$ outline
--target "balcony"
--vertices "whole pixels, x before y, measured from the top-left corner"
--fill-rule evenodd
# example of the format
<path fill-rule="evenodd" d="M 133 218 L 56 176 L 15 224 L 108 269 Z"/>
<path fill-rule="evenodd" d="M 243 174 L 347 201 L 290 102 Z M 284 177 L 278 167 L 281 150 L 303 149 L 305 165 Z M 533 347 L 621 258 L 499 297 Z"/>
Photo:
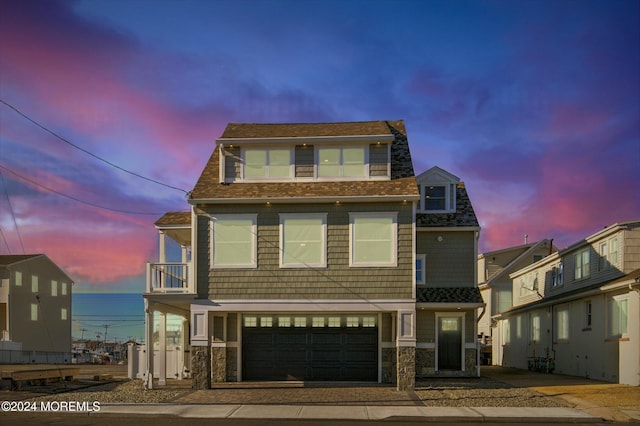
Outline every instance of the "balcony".
<path fill-rule="evenodd" d="M 147 263 L 147 276 L 146 293 L 161 294 L 191 294 L 195 293 L 195 289 L 192 269 L 190 263 L 176 263 L 170 262 L 168 263 Z"/>

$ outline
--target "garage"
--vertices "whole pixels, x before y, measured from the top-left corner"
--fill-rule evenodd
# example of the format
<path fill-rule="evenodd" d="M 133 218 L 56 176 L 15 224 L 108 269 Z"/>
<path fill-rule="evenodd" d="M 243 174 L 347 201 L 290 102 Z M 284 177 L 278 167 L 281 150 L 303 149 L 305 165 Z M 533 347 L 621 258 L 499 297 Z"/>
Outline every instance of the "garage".
<path fill-rule="evenodd" d="M 300 315 L 244 315 L 242 333 L 242 362 L 243 380 L 294 380 L 317 381 L 378 381 L 378 329 L 376 316 L 344 315 L 340 316 Z"/>

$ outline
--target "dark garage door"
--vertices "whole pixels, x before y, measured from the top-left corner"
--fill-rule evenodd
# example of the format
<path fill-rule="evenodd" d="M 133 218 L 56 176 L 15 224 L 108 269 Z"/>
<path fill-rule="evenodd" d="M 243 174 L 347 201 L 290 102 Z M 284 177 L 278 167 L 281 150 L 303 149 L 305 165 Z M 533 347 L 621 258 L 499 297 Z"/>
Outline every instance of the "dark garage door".
<path fill-rule="evenodd" d="M 243 380 L 265 380 L 376 381 L 378 377 L 377 358 L 377 346 L 378 336 L 377 327 L 278 327 L 275 323 L 273 327 L 243 327 L 242 345 L 243 373 Z"/>

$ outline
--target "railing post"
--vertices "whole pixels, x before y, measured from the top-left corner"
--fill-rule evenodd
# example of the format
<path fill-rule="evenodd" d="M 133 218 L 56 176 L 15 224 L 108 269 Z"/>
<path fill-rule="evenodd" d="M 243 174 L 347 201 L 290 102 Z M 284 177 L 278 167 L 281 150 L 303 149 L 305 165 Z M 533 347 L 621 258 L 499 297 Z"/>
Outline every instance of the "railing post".
<path fill-rule="evenodd" d="M 147 262 L 146 267 L 146 291 L 147 293 L 151 293 L 153 289 L 153 286 L 151 282 L 152 277 L 151 274 L 151 269 L 152 267 L 150 262 Z"/>

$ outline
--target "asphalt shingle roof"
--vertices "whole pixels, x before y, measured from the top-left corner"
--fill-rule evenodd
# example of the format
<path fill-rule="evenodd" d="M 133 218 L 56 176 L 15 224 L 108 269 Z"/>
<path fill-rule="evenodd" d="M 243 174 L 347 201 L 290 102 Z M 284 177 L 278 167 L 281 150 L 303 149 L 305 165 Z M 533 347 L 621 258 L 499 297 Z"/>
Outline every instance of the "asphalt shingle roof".
<path fill-rule="evenodd" d="M 41 256 L 41 254 L 27 254 L 23 255 L 0 255 L 0 266 L 9 266 L 15 263 L 21 262 L 21 261 L 36 257 Z"/>
<path fill-rule="evenodd" d="M 456 194 L 456 212 L 452 213 L 416 213 L 416 227 L 446 227 L 473 226 L 478 227 L 479 223 L 470 200 L 464 184 L 462 182 L 457 185 Z"/>
<path fill-rule="evenodd" d="M 191 225 L 191 212 L 167 212 L 159 219 L 155 223 L 156 226 L 181 225 Z"/>
<path fill-rule="evenodd" d="M 355 197 L 400 196 L 412 199 L 419 197 L 418 187 L 415 179 L 404 122 L 400 121 L 375 121 L 351 123 L 271 124 L 228 124 L 221 138 L 260 138 L 283 137 L 288 138 L 322 136 L 393 135 L 394 139 L 391 145 L 391 179 L 386 181 L 281 182 L 221 184 L 219 179 L 220 149 L 215 149 L 191 193 L 191 200 L 224 199 L 251 199 L 316 197 Z"/>
<path fill-rule="evenodd" d="M 417 303 L 449 303 L 453 304 L 460 303 L 473 303 L 480 304 L 484 303 L 479 290 L 477 287 L 466 287 L 444 288 L 417 287 L 416 298 Z"/>

